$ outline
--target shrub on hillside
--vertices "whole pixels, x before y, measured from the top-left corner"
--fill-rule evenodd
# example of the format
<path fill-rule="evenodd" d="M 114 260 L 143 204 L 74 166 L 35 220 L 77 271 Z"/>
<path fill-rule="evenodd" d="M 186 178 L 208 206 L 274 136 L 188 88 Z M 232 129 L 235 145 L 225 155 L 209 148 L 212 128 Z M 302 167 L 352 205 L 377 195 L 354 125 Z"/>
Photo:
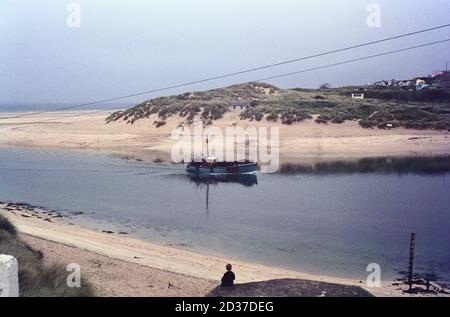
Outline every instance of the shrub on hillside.
<path fill-rule="evenodd" d="M 11 234 L 12 235 L 16 235 L 16 228 L 4 217 L 0 215 L 0 230 L 3 230 Z"/>
<path fill-rule="evenodd" d="M 158 128 L 162 126 L 166 125 L 166 121 L 162 120 L 157 120 L 159 121 L 154 121 L 153 125 L 154 124 L 156 128 Z"/>

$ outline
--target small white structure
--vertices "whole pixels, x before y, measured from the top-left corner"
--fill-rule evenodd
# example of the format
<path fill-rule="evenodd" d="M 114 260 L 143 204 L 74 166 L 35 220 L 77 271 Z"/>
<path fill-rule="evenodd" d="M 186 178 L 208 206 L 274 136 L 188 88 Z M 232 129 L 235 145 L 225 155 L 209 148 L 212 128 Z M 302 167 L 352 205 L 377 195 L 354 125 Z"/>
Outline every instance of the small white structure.
<path fill-rule="evenodd" d="M 388 82 L 384 80 L 380 81 L 373 83 L 377 86 L 387 86 L 388 84 Z"/>
<path fill-rule="evenodd" d="M 364 93 L 352 93 L 351 95 L 352 99 L 356 99 L 361 100 L 359 99 L 364 99 Z"/>
<path fill-rule="evenodd" d="M 426 82 L 422 79 L 417 79 L 416 82 L 416 86 L 418 86 L 426 84 Z"/>
<path fill-rule="evenodd" d="M 18 264 L 17 260 L 13 256 L 1 254 L 0 257 L 0 297 L 19 297 L 18 271 Z"/>
<path fill-rule="evenodd" d="M 408 80 L 404 80 L 406 81 L 399 81 L 398 85 L 401 87 L 407 87 L 412 85 L 412 81 Z"/>
<path fill-rule="evenodd" d="M 416 90 L 418 91 L 424 89 L 426 89 L 430 87 L 430 85 L 426 84 L 425 80 L 421 79 L 417 79 L 416 82 Z"/>
<path fill-rule="evenodd" d="M 387 86 L 391 86 L 395 87 L 398 86 L 398 81 L 396 79 L 392 79 L 387 82 Z"/>

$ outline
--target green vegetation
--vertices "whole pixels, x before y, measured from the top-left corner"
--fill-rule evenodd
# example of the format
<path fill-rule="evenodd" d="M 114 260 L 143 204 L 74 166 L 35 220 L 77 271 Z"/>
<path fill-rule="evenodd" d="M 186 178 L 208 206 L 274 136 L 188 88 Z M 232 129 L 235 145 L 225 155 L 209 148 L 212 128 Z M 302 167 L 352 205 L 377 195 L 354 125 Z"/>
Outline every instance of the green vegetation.
<path fill-rule="evenodd" d="M 161 97 L 147 101 L 127 110 L 114 113 L 105 120 L 109 123 L 120 119 L 132 124 L 137 120 L 149 117 L 156 114 L 159 120 L 154 123 L 158 126 L 157 122 L 165 121 L 169 117 L 177 115 L 184 118 L 184 123 L 189 125 L 194 122 L 194 118 L 198 117 L 206 124 L 210 124 L 214 120 L 221 119 L 226 112 L 228 112 L 233 102 L 237 100 L 245 103 L 255 99 L 259 99 L 266 94 L 268 95 L 275 94 L 278 88 L 267 84 L 249 83 L 250 84 L 236 85 L 221 89 L 216 89 L 203 92 L 199 92 L 185 93 L 177 96 Z"/>
<path fill-rule="evenodd" d="M 162 97 L 150 100 L 124 111 L 116 112 L 106 119 L 108 123 L 119 120 L 123 120 L 131 124 L 140 119 L 155 115 L 159 118 L 152 124 L 158 127 L 163 126 L 167 118 L 177 115 L 184 119 L 181 124 L 191 125 L 195 118 L 201 119 L 205 125 L 210 125 L 215 120 L 221 119 L 226 113 L 235 109 L 240 110 L 240 120 L 280 122 L 289 125 L 313 118 L 318 124 L 341 123 L 350 120 L 358 121 L 363 128 L 392 128 L 401 127 L 416 129 L 450 130 L 450 91 L 441 89 L 430 89 L 422 91 L 412 91 L 400 88 L 392 88 L 388 89 L 369 86 L 364 87 L 363 91 L 366 98 L 362 100 L 352 100 L 351 93 L 363 87 L 353 87 L 331 88 L 317 90 L 313 89 L 288 89 L 284 90 L 264 83 L 248 83 L 208 91 L 187 93 L 176 96 Z"/>
<path fill-rule="evenodd" d="M 158 128 L 162 126 L 166 125 L 166 121 L 162 120 L 157 120 L 159 121 L 155 121 L 153 124 Z"/>
<path fill-rule="evenodd" d="M 19 286 L 20 296 L 25 297 L 80 297 L 93 296 L 93 292 L 90 285 L 84 280 L 82 280 L 82 287 L 78 288 L 69 288 L 66 284 L 66 280 L 68 273 L 64 266 L 58 264 L 46 265 L 43 264 L 43 257 L 41 253 L 29 247 L 18 238 L 15 228 L 7 219 L 0 215 L 0 254 L 6 254 L 14 256 L 19 261 Z"/>
<path fill-rule="evenodd" d="M 3 231 L 14 236 L 17 234 L 16 229 L 7 219 L 0 215 L 0 232 Z"/>
<path fill-rule="evenodd" d="M 364 127 L 371 127 L 386 128 L 388 124 L 391 124 L 393 128 L 400 126 L 411 129 L 421 129 L 450 130 L 450 104 L 444 104 L 424 105 L 418 104 L 396 104 L 392 105 L 379 106 L 371 115 L 366 118 L 361 118 L 360 124 Z"/>
<path fill-rule="evenodd" d="M 367 98 L 385 100 L 392 100 L 404 102 L 439 102 L 441 103 L 450 102 L 450 92 L 444 89 L 428 89 L 420 91 L 412 91 L 398 88 L 396 89 L 386 89 L 380 88 L 378 89 L 368 89 L 364 92 L 366 97 Z"/>

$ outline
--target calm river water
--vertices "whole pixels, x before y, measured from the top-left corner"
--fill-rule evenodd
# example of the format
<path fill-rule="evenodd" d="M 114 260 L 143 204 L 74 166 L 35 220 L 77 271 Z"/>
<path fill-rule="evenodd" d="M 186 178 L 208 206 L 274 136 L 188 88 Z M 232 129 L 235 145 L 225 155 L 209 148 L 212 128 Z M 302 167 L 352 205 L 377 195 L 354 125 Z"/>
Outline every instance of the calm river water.
<path fill-rule="evenodd" d="M 106 155 L 67 151 L 42 151 L 0 147 L 0 201 L 23 202 L 60 211 L 69 215 L 78 212 L 83 213 L 70 220 L 98 229 L 126 231 L 136 237 L 181 248 L 320 274 L 363 279 L 367 275 L 366 266 L 373 262 L 381 264 L 383 280 L 397 277 L 397 272 L 407 269 L 409 233 L 416 232 L 416 272 L 435 272 L 450 281 L 450 158 L 418 159 L 369 159 L 356 162 L 338 162 L 313 166 L 285 165 L 278 174 L 259 174 L 254 178 L 199 181 L 190 179 L 185 173 L 183 165 L 153 164 L 126 160 Z"/>

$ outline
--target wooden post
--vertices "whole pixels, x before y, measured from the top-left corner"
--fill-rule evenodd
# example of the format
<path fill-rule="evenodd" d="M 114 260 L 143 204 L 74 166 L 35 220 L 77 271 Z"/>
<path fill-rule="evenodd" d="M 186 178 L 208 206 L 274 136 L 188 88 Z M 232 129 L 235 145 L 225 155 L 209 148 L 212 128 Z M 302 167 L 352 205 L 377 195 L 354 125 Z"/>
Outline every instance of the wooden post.
<path fill-rule="evenodd" d="M 413 271 L 414 256 L 415 240 L 415 233 L 411 233 L 410 236 L 410 240 L 409 259 L 408 273 L 407 280 L 408 278 L 409 291 L 413 290 L 412 289 Z"/>

